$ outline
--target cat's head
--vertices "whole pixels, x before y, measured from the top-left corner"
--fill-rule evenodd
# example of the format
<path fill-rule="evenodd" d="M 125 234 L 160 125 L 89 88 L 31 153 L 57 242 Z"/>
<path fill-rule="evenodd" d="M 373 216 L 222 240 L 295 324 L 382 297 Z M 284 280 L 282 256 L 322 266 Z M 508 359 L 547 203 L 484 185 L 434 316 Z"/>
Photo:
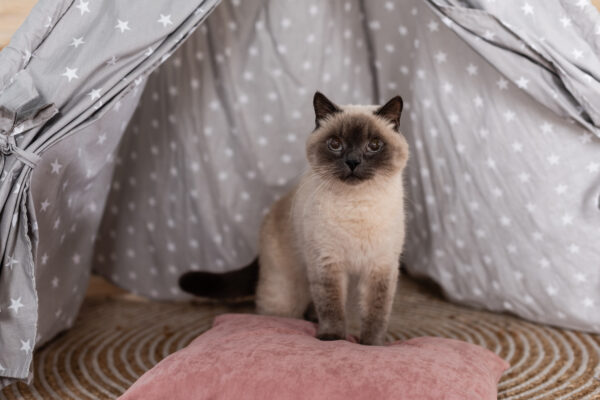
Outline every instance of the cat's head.
<path fill-rule="evenodd" d="M 382 106 L 339 106 L 317 91 L 313 101 L 316 118 L 316 128 L 308 138 L 306 148 L 308 161 L 313 171 L 326 179 L 331 179 L 354 185 L 381 177 L 390 176 L 401 173 L 405 166 L 409 155 L 407 142 L 399 131 L 400 116 L 403 106 L 403 102 L 400 96 L 396 96 Z"/>

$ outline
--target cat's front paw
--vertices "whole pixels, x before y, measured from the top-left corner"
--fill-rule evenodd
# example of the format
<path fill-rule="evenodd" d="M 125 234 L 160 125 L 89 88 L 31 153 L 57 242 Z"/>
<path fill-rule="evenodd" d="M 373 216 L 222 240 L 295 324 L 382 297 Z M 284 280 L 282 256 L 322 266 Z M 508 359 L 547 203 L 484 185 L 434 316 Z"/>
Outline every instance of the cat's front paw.
<path fill-rule="evenodd" d="M 343 340 L 345 339 L 344 335 L 343 335 L 336 333 L 320 333 L 316 336 L 319 340 L 326 341 Z"/>
<path fill-rule="evenodd" d="M 381 346 L 384 345 L 384 339 L 379 337 L 365 337 L 361 336 L 359 343 L 363 345 Z"/>

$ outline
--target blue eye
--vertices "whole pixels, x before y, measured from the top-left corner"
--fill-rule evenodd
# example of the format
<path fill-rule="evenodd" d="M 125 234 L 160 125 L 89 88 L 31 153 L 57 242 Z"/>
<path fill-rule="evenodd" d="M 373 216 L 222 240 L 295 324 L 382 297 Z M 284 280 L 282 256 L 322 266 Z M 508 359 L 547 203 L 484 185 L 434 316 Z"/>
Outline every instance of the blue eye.
<path fill-rule="evenodd" d="M 343 147 L 342 143 L 340 139 L 336 137 L 331 138 L 327 140 L 327 145 L 330 151 L 337 152 L 341 151 Z"/>

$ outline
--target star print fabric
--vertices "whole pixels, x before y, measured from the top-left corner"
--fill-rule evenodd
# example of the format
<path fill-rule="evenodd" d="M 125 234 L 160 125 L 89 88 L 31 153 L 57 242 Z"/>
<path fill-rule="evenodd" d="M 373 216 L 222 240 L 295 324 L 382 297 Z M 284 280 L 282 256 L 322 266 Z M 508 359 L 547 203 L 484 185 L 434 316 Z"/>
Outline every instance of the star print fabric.
<path fill-rule="evenodd" d="M 186 299 L 177 286 L 177 276 L 188 270 L 229 271 L 256 257 L 258 228 L 268 207 L 291 187 L 305 168 L 304 143 L 313 126 L 312 95 L 317 88 L 342 104 L 379 103 L 399 93 L 406 103 L 400 126 L 412 149 L 406 174 L 408 233 L 404 257 L 411 274 L 433 278 L 453 300 L 478 307 L 510 312 L 535 321 L 600 333 L 600 256 L 597 244 L 600 240 L 600 140 L 598 131 L 600 19 L 589 3 L 558 1 L 461 1 L 421 0 L 369 2 L 351 1 L 222 1 L 206 1 L 133 2 L 78 0 L 72 2 L 40 1 L 23 29 L 0 55 L 0 89 L 24 70 L 44 99 L 61 111 L 39 134 L 48 140 L 34 149 L 41 158 L 19 190 L 32 189 L 20 198 L 22 237 L 3 253 L 0 283 L 0 385 L 30 378 L 31 351 L 74 323 L 92 269 L 118 285 L 153 299 Z"/>
<path fill-rule="evenodd" d="M 84 295 L 91 270 L 91 259 L 114 163 L 114 151 L 142 93 L 147 75 L 169 56 L 195 29 L 214 8 L 217 1 L 172 1 L 167 4 L 111 1 L 95 2 L 87 0 L 65 1 L 42 0 L 36 4 L 24 25 L 14 35 L 9 45 L 0 54 L 0 140 L 2 173 L 0 180 L 0 387 L 19 380 L 30 381 L 33 350 L 72 324 Z M 139 11 L 143 5 L 146 14 L 142 17 Z M 43 244 L 38 243 L 40 235 L 44 237 Z"/>

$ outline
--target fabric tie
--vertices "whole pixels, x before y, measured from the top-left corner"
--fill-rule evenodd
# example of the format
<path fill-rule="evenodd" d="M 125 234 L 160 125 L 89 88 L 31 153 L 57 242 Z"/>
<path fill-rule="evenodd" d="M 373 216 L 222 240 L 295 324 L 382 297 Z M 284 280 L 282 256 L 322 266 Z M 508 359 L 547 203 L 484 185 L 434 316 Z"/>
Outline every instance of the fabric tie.
<path fill-rule="evenodd" d="M 16 74 L 12 82 L 5 88 L 0 90 L 0 153 L 5 160 L 12 155 L 29 167 L 34 168 L 41 158 L 37 154 L 27 149 L 33 141 L 25 133 L 44 124 L 51 118 L 58 113 L 58 109 L 52 104 L 47 102 L 38 92 L 31 77 L 26 71 L 23 70 Z M 16 135 L 24 134 L 21 140 L 17 143 Z"/>
<path fill-rule="evenodd" d="M 0 134 L 0 151 L 5 158 L 13 154 L 22 162 L 32 168 L 36 166 L 40 159 L 39 156 L 31 152 L 22 149 L 18 147 L 14 136 L 12 135 Z"/>

